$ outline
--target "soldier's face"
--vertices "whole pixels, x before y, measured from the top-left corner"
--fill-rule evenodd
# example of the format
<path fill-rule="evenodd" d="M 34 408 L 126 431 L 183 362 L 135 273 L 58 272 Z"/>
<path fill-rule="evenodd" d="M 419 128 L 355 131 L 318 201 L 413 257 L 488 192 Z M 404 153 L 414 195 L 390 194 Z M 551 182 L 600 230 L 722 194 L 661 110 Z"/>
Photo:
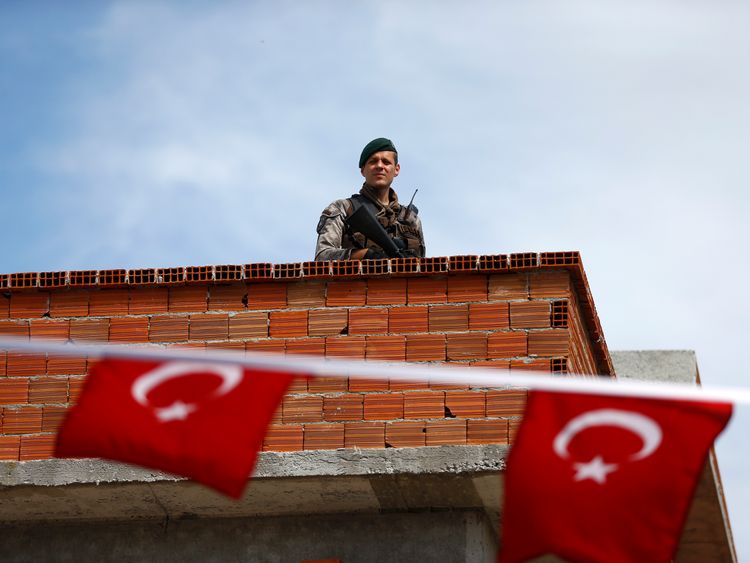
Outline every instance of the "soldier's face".
<path fill-rule="evenodd" d="M 380 151 L 370 156 L 361 170 L 361 174 L 365 179 L 365 183 L 376 188 L 384 188 L 389 187 L 396 176 L 398 176 L 400 169 L 400 165 L 396 163 L 396 154 L 391 151 Z"/>

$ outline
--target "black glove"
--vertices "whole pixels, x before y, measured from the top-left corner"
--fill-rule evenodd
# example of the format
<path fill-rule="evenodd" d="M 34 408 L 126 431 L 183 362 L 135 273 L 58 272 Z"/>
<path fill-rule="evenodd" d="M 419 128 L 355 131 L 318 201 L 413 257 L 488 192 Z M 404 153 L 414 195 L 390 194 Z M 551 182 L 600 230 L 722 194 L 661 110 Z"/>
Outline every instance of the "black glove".
<path fill-rule="evenodd" d="M 363 258 L 368 260 L 375 259 L 384 259 L 388 258 L 388 257 L 383 250 L 373 248 L 369 248 Z"/>

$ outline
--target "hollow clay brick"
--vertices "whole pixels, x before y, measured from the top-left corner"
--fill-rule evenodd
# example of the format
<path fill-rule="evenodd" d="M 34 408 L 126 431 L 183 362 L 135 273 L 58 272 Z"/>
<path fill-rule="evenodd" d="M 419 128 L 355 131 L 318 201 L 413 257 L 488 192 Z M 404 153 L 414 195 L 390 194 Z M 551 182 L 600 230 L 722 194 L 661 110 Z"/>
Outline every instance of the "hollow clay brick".
<path fill-rule="evenodd" d="M 129 299 L 128 310 L 130 315 L 150 315 L 164 313 L 168 312 L 169 298 L 169 292 L 167 288 L 160 288 L 147 287 L 147 288 L 129 289 Z"/>
<path fill-rule="evenodd" d="M 30 334 L 30 321 L 19 321 L 5 320 L 0 322 L 0 336 L 8 336 L 24 338 L 28 338 Z"/>
<path fill-rule="evenodd" d="M 499 332 L 493 333 L 488 336 L 488 358 L 508 358 L 527 355 L 527 336 L 525 332 L 521 331 L 515 332 Z"/>
<path fill-rule="evenodd" d="M 228 320 L 229 332 L 229 338 L 232 340 L 241 340 L 251 338 L 264 338 L 268 336 L 268 312 L 257 312 L 246 312 L 230 315 Z"/>
<path fill-rule="evenodd" d="M 281 353 L 285 353 L 285 340 L 281 339 L 262 339 L 260 340 L 250 340 L 246 342 L 245 346 L 247 352 Z"/>
<path fill-rule="evenodd" d="M 464 331 L 468 329 L 468 305 L 434 305 L 429 307 L 429 332 Z"/>
<path fill-rule="evenodd" d="M 386 424 L 386 447 L 417 447 L 425 445 L 426 430 L 424 421 L 399 421 Z"/>
<path fill-rule="evenodd" d="M 549 328 L 551 321 L 550 301 L 519 301 L 510 303 L 510 317 L 511 327 L 515 329 L 538 328 Z"/>
<path fill-rule="evenodd" d="M 465 444 L 467 439 L 467 421 L 463 419 L 448 419 L 444 420 L 426 421 L 425 426 L 426 446 L 435 446 L 459 444 Z"/>
<path fill-rule="evenodd" d="M 19 459 L 20 445 L 20 436 L 0 436 L 0 460 L 5 461 L 14 461 Z"/>
<path fill-rule="evenodd" d="M 85 383 L 85 377 L 68 377 L 69 403 L 73 404 L 77 403 L 79 397 Z"/>
<path fill-rule="evenodd" d="M 344 448 L 344 430 L 345 428 L 343 424 L 306 424 L 304 427 L 304 450 L 324 450 Z"/>
<path fill-rule="evenodd" d="M 346 378 L 338 377 L 309 377 L 307 381 L 308 391 L 311 393 L 328 393 L 343 392 L 347 390 L 348 386 L 348 382 Z"/>
<path fill-rule="evenodd" d="M 508 420 L 508 440 L 510 444 L 515 443 L 518 431 L 523 420 L 519 420 Z"/>
<path fill-rule="evenodd" d="M 367 283 L 367 296 L 366 301 L 368 305 L 405 305 L 407 301 L 407 282 L 406 278 L 386 278 L 382 279 L 370 279 Z"/>
<path fill-rule="evenodd" d="M 408 278 L 407 283 L 407 304 L 438 304 L 447 302 L 447 280 L 443 277 L 420 277 L 418 278 Z"/>
<path fill-rule="evenodd" d="M 0 405 L 15 405 L 28 403 L 29 395 L 29 379 L 22 377 L 17 378 L 6 378 L 0 379 Z"/>
<path fill-rule="evenodd" d="M 110 327 L 109 340 L 112 342 L 129 343 L 139 343 L 148 342 L 149 330 L 149 321 L 148 317 L 115 317 L 110 320 Z"/>
<path fill-rule="evenodd" d="M 169 312 L 199 313 L 207 311 L 208 295 L 208 290 L 206 286 L 202 284 L 194 286 L 181 286 L 169 288 Z"/>
<path fill-rule="evenodd" d="M 303 448 L 303 427 L 301 424 L 287 425 L 279 425 L 273 424 L 268 427 L 264 438 L 263 451 L 301 451 Z"/>
<path fill-rule="evenodd" d="M 10 294 L 0 294 L 0 319 L 6 319 L 9 317 L 10 307 Z"/>
<path fill-rule="evenodd" d="M 487 444 L 491 443 L 508 444 L 508 421 L 504 419 L 489 419 L 485 420 L 467 420 L 467 444 Z"/>
<path fill-rule="evenodd" d="M 154 342 L 175 342 L 188 340 L 188 330 L 189 322 L 188 317 L 182 316 L 155 316 L 150 319 L 149 341 Z"/>
<path fill-rule="evenodd" d="M 400 419 L 404 417 L 404 395 L 401 393 L 389 393 L 387 394 L 368 394 L 364 395 L 364 407 L 363 411 L 365 420 L 389 420 Z"/>
<path fill-rule="evenodd" d="M 285 396 L 282 403 L 282 419 L 284 423 L 318 422 L 323 420 L 323 398 L 318 396 Z"/>
<path fill-rule="evenodd" d="M 8 377 L 25 376 L 33 376 L 46 374 L 46 355 L 21 352 L 8 352 L 6 356 L 6 372 Z"/>
<path fill-rule="evenodd" d="M 89 292 L 85 290 L 60 290 L 51 292 L 50 297 L 50 307 L 49 312 L 52 317 L 84 317 L 89 315 Z"/>
<path fill-rule="evenodd" d="M 344 447 L 349 448 L 385 448 L 385 423 L 381 422 L 348 422 L 344 424 Z"/>
<path fill-rule="evenodd" d="M 367 289 L 366 282 L 350 280 L 352 281 L 335 281 L 329 282 L 327 286 L 326 305 L 330 307 L 339 306 L 364 306 L 366 303 L 366 297 Z"/>
<path fill-rule="evenodd" d="M 286 353 L 313 356 L 325 356 L 325 339 L 321 338 L 301 338 L 299 339 L 286 339 Z"/>
<path fill-rule="evenodd" d="M 443 418 L 445 415 L 445 393 L 441 391 L 433 391 L 421 392 L 417 391 L 404 393 L 404 419 Z"/>
<path fill-rule="evenodd" d="M 365 355 L 365 337 L 361 336 L 344 336 L 340 337 L 326 337 L 326 356 L 331 357 L 342 357 L 358 359 L 364 359 Z"/>
<path fill-rule="evenodd" d="M 446 357 L 446 339 L 445 335 L 439 334 L 415 334 L 406 336 L 406 360 L 410 362 L 423 361 L 443 361 Z"/>
<path fill-rule="evenodd" d="M 491 390 L 486 392 L 486 417 L 513 417 L 522 416 L 526 407 L 527 391 L 523 390 L 507 389 L 509 390 Z"/>
<path fill-rule="evenodd" d="M 289 307 L 296 308 L 303 308 L 320 307 L 325 305 L 326 297 L 326 286 L 324 282 L 312 281 L 306 281 L 304 282 L 295 282 L 287 284 L 287 303 Z"/>
<path fill-rule="evenodd" d="M 59 406 L 44 406 L 43 409 L 42 428 L 42 432 L 56 432 L 66 416 L 68 411 L 67 407 Z"/>
<path fill-rule="evenodd" d="M 528 290 L 528 278 L 527 274 L 508 273 L 509 274 L 498 274 L 489 276 L 488 289 L 488 299 L 491 301 L 496 301 L 524 299 L 528 299 L 529 295 Z"/>
<path fill-rule="evenodd" d="M 345 334 L 348 326 L 348 309 L 315 309 L 309 311 L 308 324 L 308 332 L 309 336 L 329 336 Z"/>
<path fill-rule="evenodd" d="M 127 315 L 129 312 L 130 291 L 127 289 L 101 289 L 97 290 L 93 290 L 89 292 L 89 314 L 92 316 L 114 316 Z"/>
<path fill-rule="evenodd" d="M 300 393 L 306 393 L 308 390 L 308 377 L 299 376 L 293 378 L 292 382 L 287 390 L 287 394 Z"/>
<path fill-rule="evenodd" d="M 378 380 L 374 379 L 369 379 L 354 377 L 350 377 L 348 381 L 348 390 L 351 392 L 362 392 L 385 391 L 389 390 L 389 383 L 387 379 Z"/>
<path fill-rule="evenodd" d="M 3 434 L 25 434 L 41 432 L 42 424 L 42 409 L 37 407 L 30 407 L 8 408 L 6 407 L 2 409 L 3 425 Z"/>
<path fill-rule="evenodd" d="M 84 341 L 90 341 L 107 342 L 109 335 L 109 319 L 72 319 L 70 326 L 70 338 L 73 342 Z"/>
<path fill-rule="evenodd" d="M 363 418 L 363 396 L 359 394 L 347 394 L 324 398 L 323 415 L 324 420 L 329 422 L 348 421 L 361 421 Z"/>
<path fill-rule="evenodd" d="M 386 360 L 405 361 L 405 337 L 400 334 L 395 336 L 366 336 L 366 358 L 369 360 Z"/>
<path fill-rule="evenodd" d="M 448 360 L 479 360 L 487 358 L 487 335 L 484 333 L 461 333 L 457 334 L 450 334 L 446 335 L 447 347 L 447 356 Z"/>
<path fill-rule="evenodd" d="M 70 333 L 70 322 L 67 320 L 58 320 L 37 319 L 30 321 L 30 333 L 32 338 L 41 338 L 54 341 L 68 341 Z"/>
<path fill-rule="evenodd" d="M 469 367 L 486 368 L 495 369 L 508 370 L 510 366 L 510 360 L 487 360 L 485 361 L 481 361 L 471 362 Z"/>
<path fill-rule="evenodd" d="M 567 356 L 569 353 L 569 332 L 564 329 L 554 329 L 546 331 L 530 332 L 528 342 L 528 354 L 539 356 Z"/>
<path fill-rule="evenodd" d="M 550 372 L 550 359 L 527 359 L 521 359 L 511 360 L 510 365 L 511 370 L 515 371 L 519 370 Z"/>
<path fill-rule="evenodd" d="M 384 334 L 388 332 L 388 309 L 384 308 L 353 308 L 349 310 L 349 335 L 368 334 Z"/>
<path fill-rule="evenodd" d="M 429 390 L 430 388 L 428 381 L 422 381 L 424 380 L 416 381 L 389 380 L 389 389 L 392 391 L 424 390 Z"/>
<path fill-rule="evenodd" d="M 388 332 L 392 334 L 397 333 L 423 333 L 428 331 L 428 306 L 411 306 L 409 307 L 395 307 L 388 309 Z"/>
<path fill-rule="evenodd" d="M 469 306 L 469 329 L 485 331 L 498 330 L 510 328 L 509 311 L 508 303 L 500 302 L 494 302 L 492 303 L 471 303 Z"/>
<path fill-rule="evenodd" d="M 55 435 L 40 435 L 38 436 L 21 436 L 20 451 L 19 461 L 48 459 L 53 457 L 55 442 Z"/>
<path fill-rule="evenodd" d="M 529 294 L 531 298 L 567 298 L 570 294 L 570 274 L 565 270 L 550 270 L 548 271 L 537 272 L 529 274 Z"/>
<path fill-rule="evenodd" d="M 0 376 L 6 376 L 6 356 L 7 356 L 6 352 L 2 351 L 0 351 Z"/>
<path fill-rule="evenodd" d="M 209 289 L 208 302 L 208 311 L 245 311 L 248 293 L 247 286 L 241 282 L 232 284 L 211 286 Z"/>
<path fill-rule="evenodd" d="M 243 353 L 245 352 L 245 343 L 238 341 L 212 341 L 204 343 L 207 350 L 225 350 Z"/>
<path fill-rule="evenodd" d="M 285 283 L 252 283 L 247 285 L 248 305 L 249 309 L 257 310 L 276 309 L 284 308 L 288 305 L 286 299 L 287 293 L 287 288 Z"/>
<path fill-rule="evenodd" d="M 445 399 L 446 413 L 449 411 L 452 417 L 473 418 L 480 418 L 485 416 L 485 393 L 481 391 L 449 391 L 445 393 Z"/>
<path fill-rule="evenodd" d="M 38 292 L 35 291 L 26 293 L 15 293 L 11 295 L 9 314 L 10 318 L 22 319 L 31 318 L 39 318 L 49 313 L 49 294 L 46 292 Z"/>
<path fill-rule="evenodd" d="M 37 379 L 33 379 L 29 381 L 29 403 L 36 404 L 47 404 L 66 403 L 68 399 L 68 385 L 67 378 L 63 377 L 42 377 Z"/>
<path fill-rule="evenodd" d="M 458 275 L 454 276 L 449 276 L 447 282 L 447 298 L 448 302 L 467 302 L 486 301 L 488 293 L 488 280 L 486 275 Z"/>
<path fill-rule="evenodd" d="M 224 340 L 228 339 L 228 314 L 196 314 L 189 317 L 189 340 Z"/>
<path fill-rule="evenodd" d="M 49 354 L 47 360 L 46 373 L 49 375 L 64 375 L 77 374 L 81 375 L 86 373 L 87 365 L 87 358 L 84 356 L 68 356 Z"/>

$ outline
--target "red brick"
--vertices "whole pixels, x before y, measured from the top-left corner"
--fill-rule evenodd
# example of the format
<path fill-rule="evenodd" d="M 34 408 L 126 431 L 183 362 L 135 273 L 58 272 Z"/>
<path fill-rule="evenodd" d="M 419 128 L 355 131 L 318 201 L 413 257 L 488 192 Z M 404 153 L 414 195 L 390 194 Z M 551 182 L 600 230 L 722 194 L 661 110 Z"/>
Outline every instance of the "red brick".
<path fill-rule="evenodd" d="M 282 419 L 284 423 L 315 422 L 323 421 L 323 398 L 318 396 L 285 396 L 282 403 Z"/>
<path fill-rule="evenodd" d="M 19 459 L 20 445 L 20 436 L 0 436 L 0 461 L 16 461 Z"/>
<path fill-rule="evenodd" d="M 519 420 L 508 420 L 508 440 L 510 444 L 515 443 L 517 434 L 523 420 Z"/>
<path fill-rule="evenodd" d="M 306 424 L 304 427 L 304 450 L 321 450 L 338 449 L 344 447 L 344 432 L 345 428 L 343 424 Z"/>
<path fill-rule="evenodd" d="M 247 286 L 243 283 L 236 283 L 229 285 L 224 285 L 212 286 L 209 289 L 208 306 L 209 311 L 242 311 L 246 309 L 246 305 L 248 292 Z"/>
<path fill-rule="evenodd" d="M 149 340 L 152 342 L 175 342 L 188 340 L 188 317 L 184 316 L 153 316 L 150 320 Z"/>
<path fill-rule="evenodd" d="M 468 329 L 468 305 L 436 305 L 429 308 L 429 328 L 430 332 L 463 331 Z"/>
<path fill-rule="evenodd" d="M 509 417 L 522 416 L 526 407 L 527 391 L 521 390 L 510 389 L 508 390 L 492 390 L 486 392 L 486 417 Z"/>
<path fill-rule="evenodd" d="M 299 376 L 294 378 L 287 391 L 288 394 L 297 393 L 306 393 L 308 389 L 308 377 Z"/>
<path fill-rule="evenodd" d="M 409 278 L 407 282 L 407 302 L 410 304 L 436 304 L 447 302 L 447 281 L 445 278 L 431 277 L 419 277 L 417 278 Z"/>
<path fill-rule="evenodd" d="M 275 311 L 270 313 L 270 325 L 269 334 L 273 337 L 307 337 L 308 311 Z"/>
<path fill-rule="evenodd" d="M 207 311 L 208 303 L 208 288 L 204 285 L 199 285 L 195 286 L 191 286 L 169 287 L 169 311 L 174 313 L 179 312 L 190 313 L 203 312 Z"/>
<path fill-rule="evenodd" d="M 563 329 L 555 329 L 546 331 L 530 332 L 528 338 L 528 354 L 538 356 L 567 356 L 569 353 L 569 334 L 567 330 Z"/>
<path fill-rule="evenodd" d="M 10 318 L 22 319 L 31 318 L 39 318 L 49 313 L 49 294 L 46 292 L 25 292 L 23 293 L 13 293 L 11 296 L 9 314 Z"/>
<path fill-rule="evenodd" d="M 542 272 L 529 274 L 529 294 L 531 298 L 567 298 L 570 294 L 570 276 L 568 272 L 564 270 L 554 270 Z"/>
<path fill-rule="evenodd" d="M 47 365 L 46 371 L 47 375 L 57 375 L 80 374 L 86 373 L 87 363 L 87 358 L 84 356 L 72 356 L 48 354 Z"/>
<path fill-rule="evenodd" d="M 255 310 L 276 309 L 285 308 L 287 305 L 287 287 L 285 283 L 254 283 L 247 286 L 248 294 L 248 308 Z"/>
<path fill-rule="evenodd" d="M 362 392 L 383 391 L 387 391 L 389 388 L 389 383 L 387 379 L 380 380 L 351 377 L 349 377 L 348 390 L 351 392 Z"/>
<path fill-rule="evenodd" d="M 415 380 L 411 381 L 405 380 L 395 380 L 391 379 L 389 382 L 389 387 L 391 391 L 400 391 L 423 390 L 430 390 L 429 382 L 421 380 L 419 381 Z"/>
<path fill-rule="evenodd" d="M 42 432 L 56 432 L 67 414 L 68 410 L 67 407 L 57 406 L 44 406 L 43 409 L 42 428 Z"/>
<path fill-rule="evenodd" d="M 386 446 L 395 447 L 415 447 L 424 446 L 426 441 L 426 435 L 425 422 L 421 421 L 398 421 L 386 424 Z"/>
<path fill-rule="evenodd" d="M 448 302 L 487 301 L 488 283 L 487 276 L 483 275 L 458 275 L 448 277 L 447 284 L 447 298 Z"/>
<path fill-rule="evenodd" d="M 388 332 L 388 309 L 384 308 L 354 308 L 349 310 L 349 335 L 368 334 L 384 334 Z"/>
<path fill-rule="evenodd" d="M 445 404 L 446 408 L 454 417 L 473 418 L 480 418 L 485 416 L 485 393 L 480 391 L 448 391 L 445 395 Z"/>
<path fill-rule="evenodd" d="M 485 361 L 481 361 L 471 362 L 470 367 L 486 368 L 508 370 L 510 366 L 510 360 L 487 360 Z"/>
<path fill-rule="evenodd" d="M 308 281 L 300 282 L 289 283 L 287 287 L 287 303 L 289 307 L 311 308 L 324 306 L 326 301 L 326 286 L 324 282 Z"/>
<path fill-rule="evenodd" d="M 510 316 L 511 326 L 516 329 L 531 328 L 549 328 L 551 323 L 550 301 L 520 301 L 510 303 Z"/>
<path fill-rule="evenodd" d="M 109 339 L 112 342 L 125 343 L 144 343 L 149 341 L 149 321 L 148 317 L 115 317 L 110 320 L 110 328 Z"/>
<path fill-rule="evenodd" d="M 4 320 L 0 322 L 0 336 L 7 336 L 23 338 L 28 338 L 30 334 L 30 325 L 29 321 L 14 321 Z"/>
<path fill-rule="evenodd" d="M 311 393 L 326 393 L 345 392 L 348 387 L 348 382 L 347 378 L 339 377 L 309 377 L 307 381 L 308 391 Z"/>
<path fill-rule="evenodd" d="M 321 338 L 302 338 L 298 339 L 286 339 L 286 353 L 291 354 L 321 356 L 325 356 L 325 339 Z"/>
<path fill-rule="evenodd" d="M 57 341 L 68 341 L 70 333 L 70 324 L 68 320 L 52 320 L 40 319 L 30 321 L 30 333 L 32 338 L 40 338 Z"/>
<path fill-rule="evenodd" d="M 248 312 L 246 313 L 240 313 L 229 316 L 228 322 L 229 330 L 229 338 L 233 340 L 238 340 L 250 338 L 264 338 L 268 336 L 268 313 L 264 312 Z"/>
<path fill-rule="evenodd" d="M 459 444 L 466 444 L 467 436 L 467 421 L 460 419 L 447 419 L 445 420 L 428 421 L 425 423 L 426 435 L 425 446 L 435 446 Z"/>
<path fill-rule="evenodd" d="M 428 383 L 428 388 L 431 390 L 469 390 L 469 384 L 449 383 L 444 383 L 431 380 Z M 465 364 L 445 363 L 445 366 L 450 367 L 457 367 L 464 368 L 468 366 Z"/>
<path fill-rule="evenodd" d="M 416 306 L 412 307 L 393 307 L 388 310 L 388 332 L 392 334 L 395 333 L 422 333 L 428 331 L 428 308 L 425 306 Z"/>
<path fill-rule="evenodd" d="M 533 371 L 550 372 L 550 359 L 526 359 L 511 360 L 510 364 L 510 368 L 514 371 L 518 370 Z"/>
<path fill-rule="evenodd" d="M 214 314 L 204 314 L 190 315 L 189 326 L 189 340 L 225 340 L 229 338 L 228 318 L 228 314 Z"/>
<path fill-rule="evenodd" d="M 303 448 L 303 427 L 301 424 L 289 425 L 272 425 L 269 426 L 264 438 L 263 451 L 301 451 Z"/>
<path fill-rule="evenodd" d="M 469 329 L 485 331 L 507 329 L 510 327 L 509 313 L 509 307 L 508 303 L 500 302 L 495 303 L 473 303 L 469 305 Z"/>
<path fill-rule="evenodd" d="M 0 319 L 6 319 L 9 317 L 10 305 L 10 294 L 0 294 Z"/>
<path fill-rule="evenodd" d="M 46 459 L 52 458 L 54 453 L 55 439 L 55 435 L 43 435 L 39 436 L 21 436 L 20 452 L 19 461 Z"/>
<path fill-rule="evenodd" d="M 364 395 L 364 420 L 387 420 L 400 419 L 404 417 L 404 394 L 400 393 L 390 393 L 386 394 L 370 394 Z"/>
<path fill-rule="evenodd" d="M 366 343 L 366 358 L 369 360 L 387 360 L 404 361 L 406 352 L 405 343 L 405 337 L 400 334 L 395 336 L 367 336 Z"/>
<path fill-rule="evenodd" d="M 6 356 L 7 356 L 6 352 L 2 351 L 0 351 L 0 376 L 5 376 L 7 375 L 6 368 L 7 367 L 6 360 Z"/>
<path fill-rule="evenodd" d="M 359 421 L 363 419 L 363 396 L 359 394 L 349 394 L 330 397 L 325 397 L 323 405 L 323 419 L 329 422 L 346 421 Z"/>
<path fill-rule="evenodd" d="M 29 403 L 38 403 L 42 404 L 53 403 L 66 403 L 68 400 L 68 385 L 67 378 L 60 378 L 44 377 L 29 381 Z"/>
<path fill-rule="evenodd" d="M 92 316 L 118 316 L 127 315 L 129 311 L 130 292 L 126 289 L 102 289 L 98 290 L 92 290 L 89 294 L 89 314 Z"/>
<path fill-rule="evenodd" d="M 83 377 L 68 377 L 69 400 L 69 404 L 73 404 L 77 403 L 78 399 L 87 379 Z"/>
<path fill-rule="evenodd" d="M 385 448 L 385 423 L 381 422 L 348 422 L 344 424 L 344 436 L 345 440 L 344 447 L 349 448 Z"/>
<path fill-rule="evenodd" d="M 4 378 L 0 380 L 0 405 L 11 405 L 28 403 L 29 391 L 29 380 L 26 378 Z"/>
<path fill-rule="evenodd" d="M 408 419 L 435 418 L 443 418 L 445 415 L 445 393 L 441 391 L 428 391 L 424 392 L 412 392 L 404 393 L 404 418 Z"/>
<path fill-rule="evenodd" d="M 493 333 L 488 336 L 488 358 L 508 358 L 518 356 L 527 356 L 527 337 L 526 333 L 522 331 L 516 332 L 501 332 Z"/>
<path fill-rule="evenodd" d="M 491 419 L 489 420 L 468 420 L 467 433 L 467 444 L 486 444 L 493 443 L 508 444 L 508 421 L 503 419 Z"/>
<path fill-rule="evenodd" d="M 487 359 L 487 335 L 483 333 L 464 333 L 462 334 L 450 334 L 446 335 L 447 343 L 447 356 L 448 360 Z"/>
<path fill-rule="evenodd" d="M 6 356 L 6 370 L 7 376 L 28 376 L 43 375 L 46 371 L 46 355 L 21 352 L 8 352 Z"/>
<path fill-rule="evenodd" d="M 276 353 L 285 353 L 285 341 L 282 339 L 266 339 L 264 340 L 250 340 L 246 342 L 246 351 L 251 352 Z"/>
<path fill-rule="evenodd" d="M 348 324 L 348 309 L 316 309 L 309 311 L 308 326 L 308 334 L 311 336 L 330 336 L 342 334 L 346 331 Z"/>
<path fill-rule="evenodd" d="M 367 283 L 367 305 L 404 305 L 407 301 L 407 283 L 406 278 L 385 278 L 383 279 L 370 279 Z"/>
<path fill-rule="evenodd" d="M 3 423 L 3 433 L 8 434 L 25 434 L 41 432 L 42 424 L 42 408 L 33 407 L 7 408 L 2 409 Z"/>
<path fill-rule="evenodd" d="M 88 341 L 92 341 L 107 342 L 109 335 L 109 319 L 73 319 L 70 325 L 70 338 L 73 342 Z"/>
<path fill-rule="evenodd" d="M 488 298 L 490 301 L 520 299 L 528 299 L 529 295 L 528 290 L 528 278 L 527 274 L 520 274 L 511 273 L 505 274 L 489 275 Z"/>
<path fill-rule="evenodd" d="M 129 301 L 128 310 L 130 315 L 151 315 L 169 312 L 169 293 L 168 288 L 144 288 L 142 289 L 131 289 L 129 292 Z"/>
<path fill-rule="evenodd" d="M 362 306 L 366 304 L 367 286 L 365 281 L 333 281 L 328 283 L 327 288 L 326 305 L 331 307 L 336 306 Z"/>
<path fill-rule="evenodd" d="M 406 336 L 406 360 L 410 362 L 423 361 L 443 361 L 446 357 L 446 339 L 445 335 L 439 334 L 416 334 Z"/>
<path fill-rule="evenodd" d="M 55 291 L 50 294 L 50 315 L 53 317 L 84 317 L 89 315 L 89 292 L 80 290 L 63 290 L 61 291 Z"/>
<path fill-rule="evenodd" d="M 210 342 L 206 342 L 205 346 L 207 350 L 225 350 L 239 352 L 245 352 L 245 343 L 237 341 L 212 341 Z M 196 344 L 200 344 L 198 341 Z"/>
<path fill-rule="evenodd" d="M 345 336 L 341 337 L 326 337 L 326 357 L 342 357 L 360 359 L 365 359 L 365 337 L 361 336 Z"/>

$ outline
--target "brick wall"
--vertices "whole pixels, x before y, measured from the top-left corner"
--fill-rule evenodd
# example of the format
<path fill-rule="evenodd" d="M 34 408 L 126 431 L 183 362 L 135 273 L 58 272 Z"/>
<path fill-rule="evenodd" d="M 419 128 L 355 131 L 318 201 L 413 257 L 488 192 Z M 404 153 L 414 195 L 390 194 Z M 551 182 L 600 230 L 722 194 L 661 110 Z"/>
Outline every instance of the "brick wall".
<path fill-rule="evenodd" d="M 79 342 L 108 342 L 305 354 L 355 359 L 442 363 L 553 372 L 614 375 L 578 253 L 527 254 L 322 263 L 260 264 L 154 269 L 27 273 L 0 275 L 0 335 Z M 512 442 L 525 403 L 526 392 L 433 384 L 330 378 L 297 381 L 284 400 L 265 439 L 264 450 L 388 447 Z M 0 460 L 39 459 L 51 456 L 55 432 L 67 409 L 75 403 L 93 359 L 0 351 Z"/>

